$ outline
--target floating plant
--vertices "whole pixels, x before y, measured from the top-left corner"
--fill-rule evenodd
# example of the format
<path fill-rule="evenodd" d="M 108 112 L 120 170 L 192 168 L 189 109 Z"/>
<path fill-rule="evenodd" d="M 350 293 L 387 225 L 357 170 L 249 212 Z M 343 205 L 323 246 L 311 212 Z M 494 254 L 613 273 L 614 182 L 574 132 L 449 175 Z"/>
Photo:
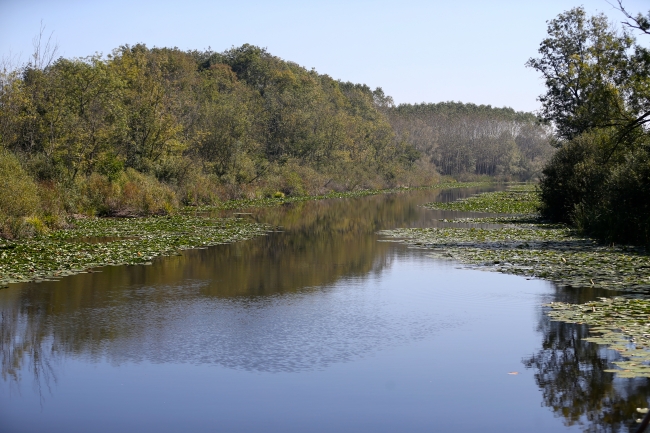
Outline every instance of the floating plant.
<path fill-rule="evenodd" d="M 608 246 L 578 234 L 565 225 L 546 223 L 535 212 L 539 203 L 531 186 L 525 186 L 509 191 L 482 194 L 452 203 L 434 203 L 425 205 L 430 208 L 464 211 L 477 211 L 518 214 L 498 217 L 444 219 L 445 223 L 458 223 L 459 227 L 395 229 L 378 232 L 385 236 L 414 247 L 430 250 L 433 257 L 450 259 L 484 269 L 549 280 L 563 286 L 580 287 L 596 287 L 627 292 L 636 297 L 646 297 L 650 291 L 650 258 L 645 249 L 627 246 Z M 624 359 L 613 363 L 618 368 L 607 370 L 625 378 L 650 377 L 650 299 L 603 298 L 599 301 L 583 304 L 551 303 L 549 316 L 554 320 L 589 325 L 591 334 L 587 341 L 603 345 L 619 352 Z M 498 225 L 493 228 L 476 227 L 487 224 Z"/>
<path fill-rule="evenodd" d="M 271 228 L 265 225 L 247 222 L 240 219 L 222 219 L 183 215 L 160 217 L 134 218 L 92 218 L 77 220 L 72 229 L 60 230 L 47 235 L 17 242 L 3 241 L 0 245 L 0 287 L 6 287 L 8 283 L 48 280 L 87 271 L 100 266 L 134 264 L 149 264 L 155 257 L 179 254 L 181 250 L 239 241 L 263 234 Z M 108 239 L 98 243 L 96 239 Z"/>
<path fill-rule="evenodd" d="M 584 340 L 606 346 L 620 353 L 624 360 L 612 362 L 617 368 L 604 371 L 614 373 L 623 378 L 643 377 L 650 378 L 650 300 L 642 299 L 629 299 L 618 297 L 614 298 L 602 298 L 598 301 L 591 302 L 584 304 L 572 304 L 556 302 L 545 305 L 552 309 L 548 314 L 552 320 L 570 323 L 577 323 L 589 325 L 589 330 L 592 335 Z"/>
<path fill-rule="evenodd" d="M 424 206 L 432 209 L 481 212 L 517 214 L 535 214 L 540 204 L 534 185 L 518 185 L 503 191 L 485 193 L 452 202 L 443 203 L 439 202 L 430 203 Z"/>

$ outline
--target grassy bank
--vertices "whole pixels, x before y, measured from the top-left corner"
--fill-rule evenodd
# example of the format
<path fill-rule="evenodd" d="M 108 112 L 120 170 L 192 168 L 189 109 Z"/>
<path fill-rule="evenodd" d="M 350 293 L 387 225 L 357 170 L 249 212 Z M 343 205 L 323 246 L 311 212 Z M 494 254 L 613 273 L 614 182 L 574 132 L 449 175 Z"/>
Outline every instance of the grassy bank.
<path fill-rule="evenodd" d="M 294 196 L 283 196 L 253 199 L 238 199 L 225 201 L 215 205 L 202 206 L 196 207 L 186 207 L 184 211 L 201 210 L 235 210 L 256 207 L 260 207 L 275 206 L 290 203 L 327 199 L 342 198 L 360 197 L 383 194 L 432 189 L 470 188 L 475 187 L 482 187 L 490 185 L 490 182 L 466 182 L 446 181 L 429 186 L 413 187 L 407 187 L 384 189 L 367 189 L 344 192 L 330 192 L 326 194 Z"/>

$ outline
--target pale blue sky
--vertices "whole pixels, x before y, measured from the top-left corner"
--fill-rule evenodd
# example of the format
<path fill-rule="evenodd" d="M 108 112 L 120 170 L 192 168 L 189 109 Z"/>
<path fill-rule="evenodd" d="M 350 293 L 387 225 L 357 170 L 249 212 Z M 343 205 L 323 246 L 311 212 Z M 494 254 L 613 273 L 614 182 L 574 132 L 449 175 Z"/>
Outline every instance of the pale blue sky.
<path fill-rule="evenodd" d="M 372 88 L 380 86 L 399 103 L 437 102 L 451 100 L 512 107 L 518 110 L 534 111 L 540 107 L 535 98 L 545 90 L 538 74 L 523 65 L 528 58 L 537 55 L 537 49 L 546 32 L 546 21 L 581 3 L 590 13 L 603 12 L 613 21 L 620 22 L 623 16 L 604 0 L 470 1 L 323 1 L 187 0 L 181 2 L 141 0 L 90 1 L 68 0 L 0 0 L 0 55 L 20 54 L 24 62 L 32 52 L 32 39 L 38 32 L 41 19 L 48 33 L 53 31 L 62 56 L 78 57 L 100 52 L 104 54 L 123 44 L 145 43 L 150 47 L 176 46 L 182 49 L 211 49 L 218 51 L 248 43 L 266 47 L 270 53 L 341 80 L 367 84 Z M 629 11 L 646 13 L 650 7 L 648 0 L 625 0 L 624 5 Z M 640 38 L 647 47 L 650 37 Z"/>

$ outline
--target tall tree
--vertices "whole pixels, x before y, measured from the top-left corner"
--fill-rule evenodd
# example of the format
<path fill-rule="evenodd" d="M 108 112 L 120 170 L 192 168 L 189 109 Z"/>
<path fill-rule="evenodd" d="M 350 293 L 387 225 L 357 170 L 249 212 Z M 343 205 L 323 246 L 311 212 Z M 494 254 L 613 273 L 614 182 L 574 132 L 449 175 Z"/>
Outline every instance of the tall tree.
<path fill-rule="evenodd" d="M 548 37 L 541 42 L 539 50 L 541 57 L 528 59 L 527 65 L 540 72 L 544 79 L 548 91 L 538 99 L 542 102 L 542 117 L 546 120 L 554 123 L 561 138 L 571 139 L 592 128 L 610 126 L 614 123 L 625 121 L 629 115 L 625 101 L 630 76 L 628 51 L 633 46 L 633 40 L 626 32 L 618 31 L 611 26 L 604 14 L 588 17 L 583 7 L 578 7 L 561 14 L 556 18 L 548 22 Z"/>

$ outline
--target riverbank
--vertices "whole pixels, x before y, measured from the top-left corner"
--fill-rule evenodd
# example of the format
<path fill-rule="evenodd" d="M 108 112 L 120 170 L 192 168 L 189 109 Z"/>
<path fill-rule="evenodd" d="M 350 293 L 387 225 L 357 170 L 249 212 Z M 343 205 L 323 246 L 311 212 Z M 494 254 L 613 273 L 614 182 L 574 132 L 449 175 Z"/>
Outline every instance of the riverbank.
<path fill-rule="evenodd" d="M 216 205 L 190 207 L 186 207 L 184 211 L 223 210 L 238 210 L 248 208 L 274 206 L 292 203 L 317 200 L 341 198 L 361 197 L 382 194 L 432 189 L 441 189 L 464 188 L 480 187 L 490 185 L 492 182 L 459 182 L 451 181 L 449 182 L 442 182 L 431 186 L 405 187 L 386 189 L 368 189 L 344 192 L 331 192 L 327 194 L 317 195 L 307 195 L 271 197 L 256 199 L 241 199 L 225 201 Z"/>
<path fill-rule="evenodd" d="M 274 228 L 264 224 L 255 223 L 239 218 L 217 218 L 209 215 L 212 211 L 243 210 L 258 207 L 274 206 L 311 200 L 353 197 L 392 193 L 411 190 L 460 188 L 482 186 L 487 183 L 471 183 L 449 182 L 426 187 L 379 190 L 365 190 L 316 196 L 281 197 L 251 200 L 231 200 L 215 206 L 189 207 L 174 215 L 127 218 L 81 218 L 68 221 L 69 228 L 52 231 L 29 239 L 17 240 L 0 240 L 0 287 L 5 288 L 11 283 L 48 280 L 85 272 L 97 272 L 96 268 L 106 266 L 149 264 L 155 257 L 177 255 L 183 250 L 241 241 L 262 235 Z"/>

